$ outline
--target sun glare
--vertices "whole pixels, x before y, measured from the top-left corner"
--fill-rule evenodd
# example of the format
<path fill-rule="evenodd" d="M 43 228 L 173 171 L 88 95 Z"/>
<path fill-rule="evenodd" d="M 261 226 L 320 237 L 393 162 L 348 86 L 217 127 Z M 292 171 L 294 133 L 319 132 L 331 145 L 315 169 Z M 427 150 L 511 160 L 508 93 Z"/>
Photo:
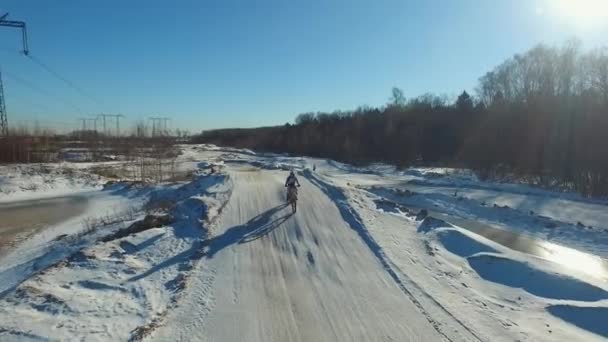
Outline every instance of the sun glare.
<path fill-rule="evenodd" d="M 540 251 L 543 253 L 542 257 L 568 268 L 579 271 L 604 280 L 608 280 L 608 266 L 602 259 L 596 256 L 581 252 L 577 250 L 562 246 L 550 243 L 544 243 Z"/>
<path fill-rule="evenodd" d="M 563 15 L 568 17 L 575 21 L 576 24 L 584 26 L 594 26 L 608 22 L 608 0 L 556 0 L 559 6 L 559 9 Z"/>

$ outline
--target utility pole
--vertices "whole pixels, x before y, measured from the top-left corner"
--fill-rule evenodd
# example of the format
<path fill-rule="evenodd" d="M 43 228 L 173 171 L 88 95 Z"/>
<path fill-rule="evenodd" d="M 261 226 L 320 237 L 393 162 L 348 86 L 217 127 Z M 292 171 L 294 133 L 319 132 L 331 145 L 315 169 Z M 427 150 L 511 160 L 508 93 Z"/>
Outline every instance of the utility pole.
<path fill-rule="evenodd" d="M 8 27 L 21 28 L 22 32 L 22 36 L 23 52 L 26 56 L 29 54 L 27 39 L 27 33 L 26 26 L 25 22 L 19 21 L 6 20 L 8 12 L 0 17 L 0 26 Z M 0 73 L 0 136 L 8 136 L 8 123 L 6 109 L 5 104 L 5 100 L 2 83 L 1 77 Z"/>

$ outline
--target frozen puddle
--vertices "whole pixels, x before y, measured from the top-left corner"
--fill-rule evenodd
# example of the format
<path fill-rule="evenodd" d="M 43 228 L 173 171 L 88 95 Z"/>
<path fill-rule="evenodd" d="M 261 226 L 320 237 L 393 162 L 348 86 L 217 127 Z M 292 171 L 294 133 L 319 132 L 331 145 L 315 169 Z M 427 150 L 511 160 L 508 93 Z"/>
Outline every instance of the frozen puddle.
<path fill-rule="evenodd" d="M 428 215 L 473 232 L 497 243 L 513 250 L 540 257 L 563 266 L 566 268 L 580 271 L 597 278 L 608 281 L 608 261 L 598 256 L 538 239 L 515 232 L 497 228 L 474 220 L 465 219 L 430 210 L 428 210 Z M 386 212 L 401 213 L 405 211 L 415 212 L 420 210 L 420 208 L 402 207 L 389 201 L 377 201 L 376 204 L 378 208 Z"/>
<path fill-rule="evenodd" d="M 35 200 L 20 201 L 11 203 L 4 203 L 0 204 L 0 248 L 0 254 L 23 238 L 37 232 L 46 227 L 60 223 L 83 213 L 88 208 L 88 198 L 83 196 L 65 196 L 63 197 L 58 197 Z"/>
<path fill-rule="evenodd" d="M 537 256 L 561 265 L 567 268 L 580 271 L 597 278 L 608 280 L 608 261 L 594 255 L 582 252 L 577 250 L 534 238 L 521 234 L 487 225 L 476 221 L 458 218 L 443 214 L 432 212 L 431 215 L 460 227 L 466 229 L 504 246 L 517 251 Z"/>

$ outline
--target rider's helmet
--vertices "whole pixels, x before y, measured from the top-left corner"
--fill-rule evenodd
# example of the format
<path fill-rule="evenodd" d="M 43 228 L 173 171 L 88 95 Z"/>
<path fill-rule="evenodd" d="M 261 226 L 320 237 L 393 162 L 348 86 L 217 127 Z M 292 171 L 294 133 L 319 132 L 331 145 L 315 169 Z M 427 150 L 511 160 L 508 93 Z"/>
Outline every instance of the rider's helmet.
<path fill-rule="evenodd" d="M 295 175 L 293 170 L 290 170 L 290 176 L 294 176 Z"/>

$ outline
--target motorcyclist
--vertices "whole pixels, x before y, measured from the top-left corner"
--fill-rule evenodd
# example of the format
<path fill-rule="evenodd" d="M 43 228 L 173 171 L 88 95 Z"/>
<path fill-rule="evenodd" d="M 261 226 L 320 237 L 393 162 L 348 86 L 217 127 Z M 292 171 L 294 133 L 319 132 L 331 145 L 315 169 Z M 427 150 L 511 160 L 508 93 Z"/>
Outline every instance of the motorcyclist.
<path fill-rule="evenodd" d="M 286 180 L 285 185 L 285 187 L 291 187 L 300 186 L 300 184 L 293 170 L 291 170 L 289 175 Z"/>
<path fill-rule="evenodd" d="M 285 185 L 288 189 L 287 194 L 289 196 L 290 191 L 295 191 L 295 192 L 297 196 L 297 190 L 296 186 L 300 188 L 300 184 L 293 170 L 291 170 L 289 175 L 286 180 Z M 289 200 L 289 198 L 286 199 Z"/>

